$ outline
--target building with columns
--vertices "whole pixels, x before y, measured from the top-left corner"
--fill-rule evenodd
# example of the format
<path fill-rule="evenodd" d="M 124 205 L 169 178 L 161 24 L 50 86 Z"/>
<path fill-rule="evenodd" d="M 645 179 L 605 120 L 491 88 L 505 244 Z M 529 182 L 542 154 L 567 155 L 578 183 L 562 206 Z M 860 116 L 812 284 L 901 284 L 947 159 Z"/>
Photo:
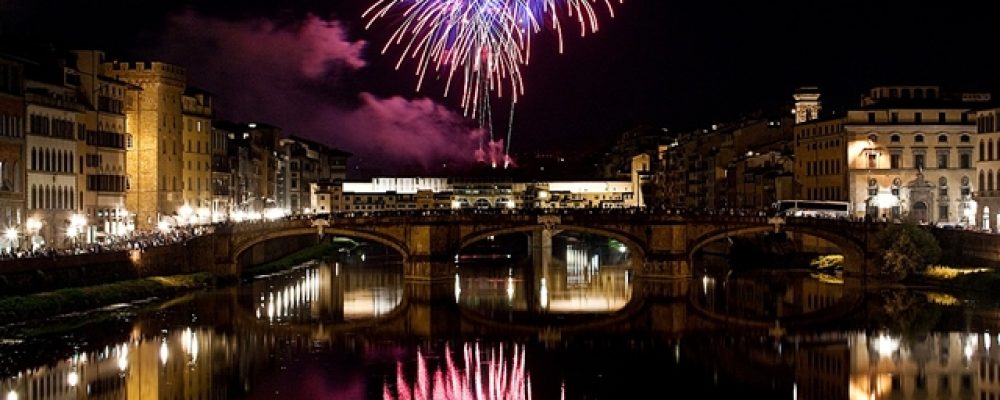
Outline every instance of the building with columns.
<path fill-rule="evenodd" d="M 121 80 L 137 86 L 143 90 L 129 91 L 125 105 L 127 123 L 127 172 L 129 187 L 126 198 L 126 207 L 135 213 L 135 229 L 147 230 L 157 227 L 160 222 L 173 225 L 177 223 L 177 214 L 184 202 L 184 140 L 183 97 L 186 87 L 186 72 L 184 68 L 160 62 L 124 62 L 115 61 L 103 64 L 105 74 L 117 80 Z"/>
<path fill-rule="evenodd" d="M 848 111 L 843 127 L 846 143 L 846 161 L 849 197 L 854 215 L 892 219 L 909 217 L 927 223 L 943 222 L 968 223 L 975 214 L 975 203 L 972 198 L 973 184 L 977 172 L 973 162 L 976 128 L 973 109 L 982 105 L 989 95 L 976 93 L 943 93 L 938 86 L 885 86 L 872 88 L 863 99 L 860 107 Z"/>

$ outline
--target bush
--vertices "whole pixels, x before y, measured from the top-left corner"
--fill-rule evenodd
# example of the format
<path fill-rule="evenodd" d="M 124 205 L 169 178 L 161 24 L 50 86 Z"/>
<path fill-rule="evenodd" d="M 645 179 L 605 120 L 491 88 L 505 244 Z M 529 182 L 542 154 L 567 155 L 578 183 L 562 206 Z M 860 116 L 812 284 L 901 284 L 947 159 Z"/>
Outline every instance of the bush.
<path fill-rule="evenodd" d="M 937 261 L 941 253 L 941 248 L 935 237 L 929 232 L 912 220 L 908 219 L 899 224 L 893 224 L 879 234 L 877 241 L 883 255 L 880 273 L 887 278 L 898 280 L 903 279 L 911 273 L 925 270 L 927 266 Z"/>

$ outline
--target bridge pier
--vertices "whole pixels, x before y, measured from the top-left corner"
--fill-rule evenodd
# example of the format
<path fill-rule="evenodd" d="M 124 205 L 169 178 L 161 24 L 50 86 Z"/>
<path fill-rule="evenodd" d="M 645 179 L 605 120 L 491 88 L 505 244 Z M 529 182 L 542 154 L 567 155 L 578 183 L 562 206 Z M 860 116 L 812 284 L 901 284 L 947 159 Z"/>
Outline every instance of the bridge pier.
<path fill-rule="evenodd" d="M 687 279 L 692 277 L 692 268 L 689 260 L 686 254 L 666 253 L 647 253 L 644 259 L 635 261 L 641 263 L 641 267 L 638 271 L 638 275 L 643 278 L 652 279 Z"/>
<path fill-rule="evenodd" d="M 456 272 L 456 266 L 453 258 L 449 260 L 444 260 L 437 257 L 428 257 L 412 256 L 403 261 L 404 271 L 404 276 L 407 281 L 452 281 Z"/>
<path fill-rule="evenodd" d="M 409 279 L 405 280 L 406 322 L 408 330 L 413 334 L 423 337 L 449 336 L 461 331 L 461 319 L 457 303 L 457 296 L 455 288 L 454 277 L 449 281 L 439 280 L 417 280 Z"/>

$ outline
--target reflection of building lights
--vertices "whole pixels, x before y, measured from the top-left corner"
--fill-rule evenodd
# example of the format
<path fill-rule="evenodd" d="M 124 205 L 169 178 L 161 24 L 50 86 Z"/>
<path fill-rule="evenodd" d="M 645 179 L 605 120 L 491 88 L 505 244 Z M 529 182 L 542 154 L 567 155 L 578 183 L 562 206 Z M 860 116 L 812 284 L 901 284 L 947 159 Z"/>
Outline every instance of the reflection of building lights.
<path fill-rule="evenodd" d="M 164 338 L 159 349 L 159 354 L 161 362 L 164 366 L 167 362 L 169 357 L 169 349 L 166 342 L 166 338 L 165 340 Z"/>
<path fill-rule="evenodd" d="M 875 346 L 876 350 L 880 356 L 887 357 L 891 355 L 898 350 L 899 346 L 899 339 L 892 338 L 883 334 L 877 338 L 875 342 Z"/>
<path fill-rule="evenodd" d="M 126 344 L 122 344 L 118 349 L 118 366 L 120 371 L 124 372 L 128 367 L 128 348 Z"/>
<path fill-rule="evenodd" d="M 984 346 L 987 351 L 989 351 L 991 344 L 990 336 L 986 333 L 983 333 L 983 340 Z"/>
<path fill-rule="evenodd" d="M 508 299 L 508 301 L 513 301 L 514 295 L 514 281 L 512 276 L 508 276 L 506 284 L 506 291 Z"/>
<path fill-rule="evenodd" d="M 549 295 L 547 287 L 547 282 L 545 278 L 541 278 L 540 285 L 539 295 L 540 301 L 540 306 L 544 309 L 548 308 L 549 302 Z"/>
<path fill-rule="evenodd" d="M 457 273 L 455 274 L 454 287 L 455 299 L 456 303 L 459 303 L 461 291 L 460 277 Z"/>
<path fill-rule="evenodd" d="M 703 288 L 703 293 L 707 294 L 709 286 L 713 287 L 714 289 L 715 285 L 715 278 L 712 278 L 706 275 L 707 276 L 703 276 L 702 282 Z"/>
<path fill-rule="evenodd" d="M 77 372 L 75 371 L 71 371 L 67 376 L 67 384 L 72 387 L 76 387 L 79 382 L 79 376 Z"/>

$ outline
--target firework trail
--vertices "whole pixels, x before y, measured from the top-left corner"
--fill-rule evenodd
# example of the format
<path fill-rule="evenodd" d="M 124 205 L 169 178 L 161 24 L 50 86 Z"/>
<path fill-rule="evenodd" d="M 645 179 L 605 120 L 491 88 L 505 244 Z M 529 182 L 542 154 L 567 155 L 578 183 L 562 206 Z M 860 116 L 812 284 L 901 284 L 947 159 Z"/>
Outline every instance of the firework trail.
<path fill-rule="evenodd" d="M 416 64 L 417 90 L 421 88 L 429 72 L 445 80 L 444 96 L 447 97 L 454 82 L 459 79 L 461 90 L 460 105 L 466 117 L 474 117 L 481 128 L 490 132 L 490 143 L 494 142 L 490 101 L 492 93 L 499 98 L 509 95 L 511 103 L 506 144 L 501 160 L 508 167 L 511 132 L 513 128 L 513 106 L 525 92 L 521 67 L 528 64 L 531 50 L 531 37 L 547 27 L 556 33 L 559 53 L 563 52 L 563 36 L 562 17 L 575 20 L 579 27 L 581 36 L 598 31 L 598 21 L 595 5 L 603 4 L 613 19 L 614 11 L 611 0 L 378 0 L 361 15 L 368 19 L 366 30 L 376 21 L 393 15 L 399 18 L 398 25 L 382 49 L 383 55 L 393 46 L 403 47 L 395 67 L 399 69 L 408 58 Z M 498 159 L 494 157 L 491 161 L 495 167 Z M 480 152 L 484 152 L 482 142 Z"/>

